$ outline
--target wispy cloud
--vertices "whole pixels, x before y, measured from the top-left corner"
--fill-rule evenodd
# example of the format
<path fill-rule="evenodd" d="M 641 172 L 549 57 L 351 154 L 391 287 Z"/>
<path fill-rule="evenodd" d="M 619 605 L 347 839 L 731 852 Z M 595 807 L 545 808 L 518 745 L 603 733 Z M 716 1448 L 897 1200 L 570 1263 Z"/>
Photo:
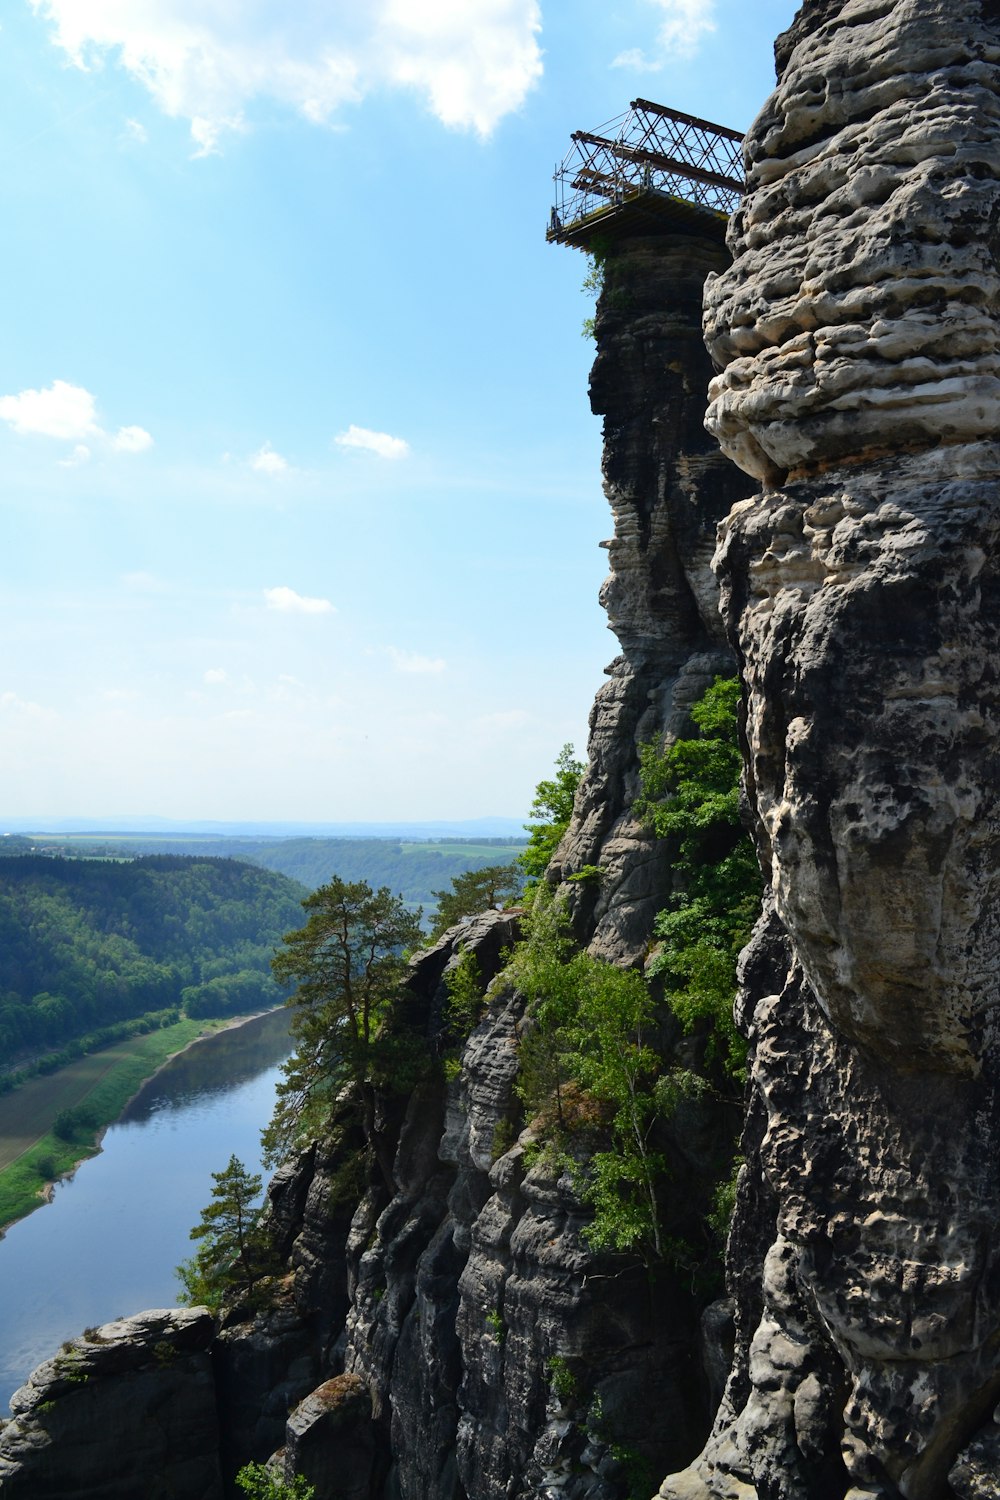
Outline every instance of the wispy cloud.
<path fill-rule="evenodd" d="M 128 139 L 138 144 L 143 145 L 148 144 L 148 133 L 144 125 L 139 121 L 133 118 L 128 118 L 125 122 L 125 134 Z"/>
<path fill-rule="evenodd" d="M 88 462 L 91 456 L 91 450 L 86 444 L 76 444 L 69 455 L 57 462 L 64 467 L 77 467 Z"/>
<path fill-rule="evenodd" d="M 44 437 L 75 443 L 71 453 L 59 462 L 68 468 L 87 462 L 91 456 L 91 442 L 103 442 L 116 452 L 139 453 L 153 446 L 153 438 L 144 428 L 134 425 L 120 427 L 114 435 L 108 435 L 98 422 L 96 397 L 85 388 L 60 379 L 56 379 L 45 389 L 26 389 L 17 394 L 0 396 L 0 417 L 18 434 Z"/>
<path fill-rule="evenodd" d="M 279 453 L 273 449 L 269 443 L 265 443 L 250 459 L 250 467 L 256 471 L 272 476 L 286 472 L 289 467 L 287 460 Z"/>
<path fill-rule="evenodd" d="M 716 31 L 715 8 L 717 0 L 650 0 L 666 14 L 657 33 L 654 50 L 650 54 L 638 47 L 626 50 L 613 59 L 612 66 L 656 73 L 671 62 L 690 59 L 697 53 L 704 38 Z"/>
<path fill-rule="evenodd" d="M 371 92 L 389 87 L 413 91 L 445 126 L 488 136 L 505 116 L 518 109 L 542 75 L 539 0 L 477 0 L 473 6 L 453 0 L 376 0 L 364 9 L 329 4 L 329 0 L 298 0 L 293 7 L 271 0 L 251 4 L 206 6 L 201 0 L 146 0 L 140 5 L 111 0 L 30 0 L 33 8 L 51 24 L 53 40 L 80 69 L 98 66 L 109 55 L 146 88 L 165 115 L 188 120 L 196 157 L 215 154 L 226 135 L 247 128 L 247 113 L 257 101 L 276 101 L 316 123 L 324 123 Z"/>
<path fill-rule="evenodd" d="M 226 683 L 228 679 L 228 675 L 224 668 L 208 668 L 203 675 L 203 680 L 206 685 L 220 685 Z"/>
<path fill-rule="evenodd" d="M 111 441 L 111 446 L 118 451 L 132 453 L 144 452 L 153 446 L 153 438 L 146 430 L 139 426 L 131 425 L 120 428 Z"/>
<path fill-rule="evenodd" d="M 447 664 L 443 658 L 433 658 L 409 651 L 390 646 L 387 650 L 396 670 L 402 673 L 418 675 L 434 675 L 442 673 L 446 670 Z"/>
<path fill-rule="evenodd" d="M 323 598 L 302 596 L 288 586 L 278 586 L 263 590 L 267 608 L 275 611 L 316 615 L 336 612 L 332 602 Z"/>
<path fill-rule="evenodd" d="M 399 460 L 407 457 L 410 451 L 409 445 L 404 439 L 387 434 L 351 424 L 345 432 L 338 435 L 335 440 L 338 445 L 345 448 L 358 449 L 371 452 L 381 458 L 391 460 Z"/>

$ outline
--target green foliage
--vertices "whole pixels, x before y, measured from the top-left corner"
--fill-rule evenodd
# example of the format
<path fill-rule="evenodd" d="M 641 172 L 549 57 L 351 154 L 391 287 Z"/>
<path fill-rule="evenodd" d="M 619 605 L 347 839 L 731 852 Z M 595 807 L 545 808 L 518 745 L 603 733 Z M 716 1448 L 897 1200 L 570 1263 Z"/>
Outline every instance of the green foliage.
<path fill-rule="evenodd" d="M 296 913 L 300 893 L 286 878 L 234 861 L 159 856 L 121 862 L 26 856 L 0 859 L 0 1063 L 31 1053 L 48 1052 L 57 1068 L 97 1036 L 99 1045 L 113 1039 L 107 1028 L 133 1025 L 178 1006 L 184 996 L 205 990 L 201 1004 L 191 1014 L 228 1014 L 280 1004 L 282 995 L 268 975 L 272 949 Z"/>
<path fill-rule="evenodd" d="M 595 304 L 595 314 L 588 316 L 583 322 L 582 333 L 585 338 L 594 338 L 596 333 L 596 304 L 604 291 L 607 265 L 607 253 L 604 247 L 596 245 L 586 252 L 587 262 L 587 270 L 580 288 L 584 293 L 593 297 Z"/>
<path fill-rule="evenodd" d="M 552 1390 L 561 1403 L 568 1404 L 579 1399 L 579 1384 L 568 1363 L 564 1357 L 556 1355 L 549 1358 L 548 1367 Z"/>
<path fill-rule="evenodd" d="M 739 1175 L 744 1162 L 743 1156 L 738 1156 L 734 1159 L 731 1175 L 716 1185 L 713 1195 L 712 1207 L 708 1217 L 708 1223 L 719 1244 L 720 1248 L 724 1249 L 730 1227 L 735 1206 Z"/>
<path fill-rule="evenodd" d="M 595 1249 L 636 1250 L 649 1260 L 662 1256 L 660 1193 L 666 1163 L 653 1144 L 654 1125 L 661 1112 L 657 1083 L 662 1064 L 650 1041 L 656 1024 L 654 1004 L 642 975 L 573 951 L 565 915 L 556 901 L 539 898 L 534 904 L 525 941 L 516 949 L 509 974 L 528 1001 L 529 1024 L 521 1042 L 519 1087 L 528 1112 L 538 1114 L 558 1140 L 580 1123 L 599 1121 L 611 1136 L 610 1148 L 592 1153 L 586 1171 L 577 1175 L 581 1192 L 594 1209 L 594 1218 L 586 1233 Z M 590 1105 L 581 1108 L 580 1093 Z"/>
<path fill-rule="evenodd" d="M 732 1016 L 737 955 L 748 939 L 760 907 L 761 879 L 753 846 L 739 819 L 740 752 L 737 735 L 738 680 L 717 678 L 691 712 L 699 733 L 697 738 L 678 740 L 661 756 L 652 745 L 642 751 L 642 799 L 635 808 L 660 837 L 673 839 L 677 851 L 673 865 L 679 886 L 669 908 L 657 916 L 654 931 L 662 943 L 648 970 L 663 976 L 668 1002 L 686 1029 L 705 1028 L 709 1052 L 732 1076 L 741 1077 L 746 1049 L 735 1029 Z"/>
<path fill-rule="evenodd" d="M 366 882 L 348 883 L 336 877 L 301 903 L 309 915 L 304 927 L 288 932 L 271 966 L 279 983 L 298 985 L 289 1002 L 295 1009 L 290 1029 L 297 1045 L 278 1086 L 276 1111 L 263 1139 L 268 1157 L 273 1160 L 305 1132 L 323 1124 L 343 1086 L 351 1086 L 368 1146 L 374 1153 L 387 1184 L 391 1185 L 391 1151 L 378 1126 L 377 1090 L 403 1090 L 414 1083 L 424 1060 L 422 1047 L 394 1015 L 398 990 L 406 970 L 406 950 L 420 943 L 420 913 L 410 914 L 402 899 L 383 887 L 374 893 Z"/>
<path fill-rule="evenodd" d="M 540 880 L 571 819 L 576 791 L 585 769 L 584 763 L 575 759 L 572 745 L 567 743 L 562 748 L 556 760 L 556 774 L 554 778 L 543 780 L 538 784 L 530 812 L 537 821 L 524 825 L 529 836 L 528 847 L 519 857 L 519 862 L 530 879 L 536 881 Z"/>
<path fill-rule="evenodd" d="M 502 1315 L 499 1310 L 493 1309 L 486 1314 L 485 1321 L 487 1328 L 501 1346 L 505 1341 L 506 1331 Z"/>
<path fill-rule="evenodd" d="M 53 1133 L 63 1141 L 71 1142 L 81 1135 L 86 1136 L 93 1133 L 99 1123 L 93 1108 L 85 1104 L 81 1104 L 72 1108 L 62 1110 L 56 1115 L 52 1128 Z"/>
<path fill-rule="evenodd" d="M 456 963 L 444 974 L 448 998 L 445 1014 L 445 1030 L 450 1052 L 454 1053 L 462 1047 L 477 1023 L 483 1010 L 484 998 L 480 969 L 474 954 L 461 950 Z"/>
<path fill-rule="evenodd" d="M 253 1462 L 246 1465 L 239 1470 L 236 1476 L 236 1483 L 248 1500 L 313 1500 L 316 1489 L 301 1476 L 295 1476 L 291 1482 L 278 1479 L 262 1464 Z"/>
<path fill-rule="evenodd" d="M 520 893 L 524 878 L 522 870 L 516 862 L 469 870 L 452 878 L 452 891 L 435 890 L 432 895 L 439 904 L 428 940 L 435 942 L 451 927 L 465 919 L 514 900 Z"/>
<path fill-rule="evenodd" d="M 270 1267 L 269 1244 L 259 1224 L 262 1179 L 249 1171 L 233 1154 L 223 1172 L 213 1173 L 212 1202 L 202 1211 L 200 1223 L 190 1231 L 190 1239 L 205 1241 L 195 1255 L 176 1269 L 183 1288 L 180 1300 L 189 1305 L 203 1304 L 217 1310 L 226 1291 L 234 1288 L 249 1295 Z"/>

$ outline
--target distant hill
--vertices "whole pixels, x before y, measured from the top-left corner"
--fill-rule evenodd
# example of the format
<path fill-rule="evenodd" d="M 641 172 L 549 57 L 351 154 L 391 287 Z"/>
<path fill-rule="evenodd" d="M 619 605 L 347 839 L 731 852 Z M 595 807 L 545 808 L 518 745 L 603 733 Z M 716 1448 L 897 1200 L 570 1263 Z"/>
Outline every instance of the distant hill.
<path fill-rule="evenodd" d="M 303 888 L 285 876 L 241 861 L 157 855 L 121 861 L 15 855 L 0 858 L 0 1065 L 32 1051 L 52 1049 L 96 1030 L 174 1007 L 192 1016 L 238 1014 L 280 1003 L 283 995 L 270 976 L 270 958 L 285 932 L 301 924 Z"/>
<path fill-rule="evenodd" d="M 452 878 L 469 870 L 511 862 L 526 845 L 526 839 L 408 841 L 384 838 L 285 838 L 213 837 L 188 833 L 169 835 L 146 832 L 137 834 L 82 835 L 38 835 L 33 846 L 46 852 L 106 858 L 158 853 L 232 858 L 285 874 L 311 890 L 327 882 L 335 874 L 348 881 L 366 880 L 375 888 L 385 885 L 412 906 L 422 905 L 429 910 L 435 906 L 434 890 L 449 890 Z"/>
<path fill-rule="evenodd" d="M 88 833 L 109 836 L 120 834 L 196 835 L 214 837 L 262 837 L 271 838 L 304 837 L 410 839 L 414 840 L 522 838 L 523 819 L 503 817 L 486 817 L 463 820 L 414 820 L 343 822 L 248 821 L 196 820 L 183 822 L 150 815 L 98 819 L 75 817 L 56 818 L 0 817 L 0 834 L 24 833 L 39 837 L 47 834 Z"/>

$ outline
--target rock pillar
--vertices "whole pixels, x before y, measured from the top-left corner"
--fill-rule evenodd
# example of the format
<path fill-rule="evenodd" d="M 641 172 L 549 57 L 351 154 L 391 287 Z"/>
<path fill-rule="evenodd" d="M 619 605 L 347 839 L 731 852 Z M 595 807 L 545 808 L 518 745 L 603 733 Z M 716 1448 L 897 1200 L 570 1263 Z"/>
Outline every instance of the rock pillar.
<path fill-rule="evenodd" d="M 721 236 L 708 214 L 705 234 L 677 232 L 619 238 L 608 246 L 595 323 L 597 351 L 589 389 L 593 410 L 604 418 L 603 481 L 614 518 L 614 538 L 607 544 L 611 569 L 600 596 L 621 649 L 590 712 L 589 764 L 571 825 L 550 871 L 550 878 L 564 878 L 586 866 L 600 867 L 601 878 L 564 887 L 579 927 L 597 957 L 630 962 L 646 950 L 654 914 L 663 907 L 671 886 L 666 848 L 632 817 L 630 808 L 638 789 L 639 744 L 689 730 L 688 709 L 716 674 L 734 667 L 718 612 L 718 590 L 710 569 L 718 523 L 753 486 L 722 454 L 702 426 L 711 366 L 701 335 L 704 278 L 729 264 Z"/>
<path fill-rule="evenodd" d="M 1000 456 L 1000 5 L 974 0 L 811 0 L 778 45 L 779 85 L 747 137 L 748 193 L 729 230 L 733 266 L 707 286 L 706 333 L 718 369 L 707 422 L 725 451 L 763 483 L 762 495 L 733 509 L 717 554 L 727 626 L 742 665 L 747 696 L 748 790 L 771 892 L 767 916 L 744 960 L 741 1014 L 753 1047 L 746 1158 L 729 1256 L 739 1329 L 737 1357 L 712 1439 L 695 1467 L 663 1483 L 663 1497 L 754 1500 L 990 1500 L 1000 1489 L 1000 1136 Z"/>

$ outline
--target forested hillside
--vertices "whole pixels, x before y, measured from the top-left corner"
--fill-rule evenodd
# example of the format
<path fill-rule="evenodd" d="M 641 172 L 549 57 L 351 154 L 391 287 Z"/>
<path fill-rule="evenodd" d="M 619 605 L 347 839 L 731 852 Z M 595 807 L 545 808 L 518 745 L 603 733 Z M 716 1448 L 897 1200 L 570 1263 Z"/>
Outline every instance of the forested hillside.
<path fill-rule="evenodd" d="M 270 974 L 270 959 L 283 934 L 300 923 L 302 889 L 285 877 L 239 861 L 172 856 L 151 856 L 123 862 L 25 856 L 0 859 L 0 1065 L 30 1051 L 58 1046 L 101 1028 L 173 1008 L 194 1016 L 235 1014 L 279 1003 L 282 997 Z"/>
<path fill-rule="evenodd" d="M 287 875 L 312 891 L 336 876 L 348 882 L 366 880 L 374 889 L 386 885 L 396 894 L 400 894 L 409 906 L 434 907 L 434 890 L 447 889 L 453 878 L 470 870 L 512 861 L 526 845 L 527 840 L 449 840 L 417 842 L 387 838 L 338 838 L 316 837 L 270 838 L 189 836 L 146 834 L 108 836 L 45 835 L 34 841 L 48 849 L 87 854 L 122 855 L 166 853 L 238 859 Z"/>

